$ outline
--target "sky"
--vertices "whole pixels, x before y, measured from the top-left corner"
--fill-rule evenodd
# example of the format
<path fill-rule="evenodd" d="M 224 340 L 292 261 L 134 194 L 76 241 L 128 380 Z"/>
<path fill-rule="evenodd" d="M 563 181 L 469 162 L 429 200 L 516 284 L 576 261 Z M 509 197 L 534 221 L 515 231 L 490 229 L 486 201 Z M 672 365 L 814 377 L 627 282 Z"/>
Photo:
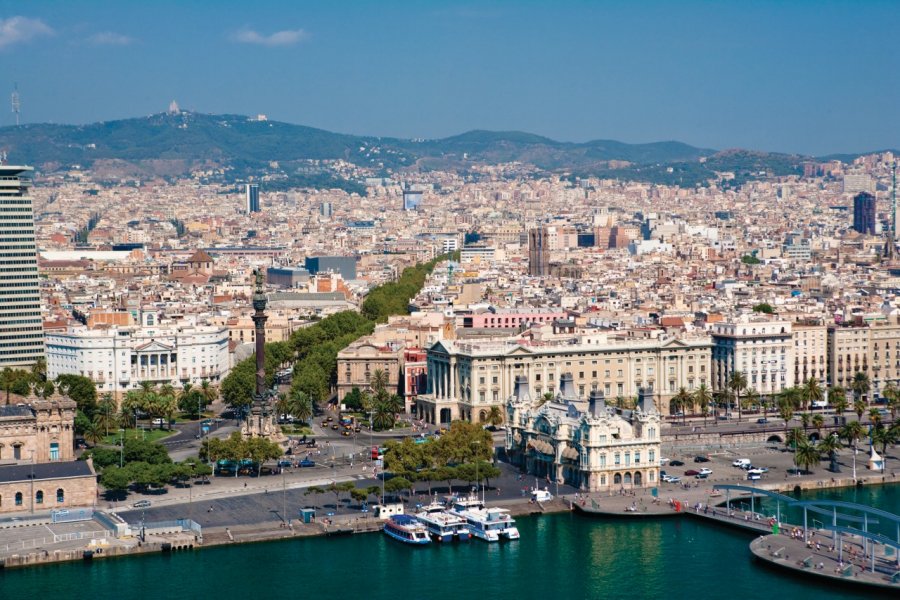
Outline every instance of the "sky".
<path fill-rule="evenodd" d="M 174 98 L 181 108 L 205 113 L 266 114 L 268 118 L 346 133 L 414 138 L 446 137 L 474 129 L 529 131 L 563 141 L 614 139 L 630 143 L 676 140 L 711 149 L 742 148 L 820 155 L 900 147 L 900 1 L 650 1 L 444 2 L 268 0 L 40 1 L 0 2 L 0 126 L 14 123 L 8 97 L 18 83 L 22 122 L 88 123 L 162 113 Z"/>

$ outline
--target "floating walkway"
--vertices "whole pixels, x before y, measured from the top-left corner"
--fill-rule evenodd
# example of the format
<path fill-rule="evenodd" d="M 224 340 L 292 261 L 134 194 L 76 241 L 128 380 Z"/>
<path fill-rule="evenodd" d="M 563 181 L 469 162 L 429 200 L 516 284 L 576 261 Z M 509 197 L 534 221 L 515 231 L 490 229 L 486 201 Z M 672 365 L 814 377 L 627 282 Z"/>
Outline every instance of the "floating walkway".
<path fill-rule="evenodd" d="M 587 515 L 619 518 L 666 517 L 684 515 L 751 532 L 759 536 L 750 545 L 751 553 L 758 559 L 773 566 L 806 575 L 885 590 L 900 591 L 900 516 L 868 506 L 846 502 L 821 500 L 799 500 L 776 492 L 749 486 L 720 484 L 713 486 L 714 494 L 707 497 L 707 502 L 690 502 L 672 499 L 664 502 L 656 497 L 648 504 L 617 496 L 596 500 L 585 496 L 572 502 L 572 509 Z M 793 525 L 782 522 L 782 508 L 802 509 L 802 524 Z M 775 514 L 764 515 L 757 499 L 775 500 Z M 871 530 L 877 524 L 881 532 L 891 531 L 891 536 Z M 809 528 L 811 517 L 814 528 Z"/>

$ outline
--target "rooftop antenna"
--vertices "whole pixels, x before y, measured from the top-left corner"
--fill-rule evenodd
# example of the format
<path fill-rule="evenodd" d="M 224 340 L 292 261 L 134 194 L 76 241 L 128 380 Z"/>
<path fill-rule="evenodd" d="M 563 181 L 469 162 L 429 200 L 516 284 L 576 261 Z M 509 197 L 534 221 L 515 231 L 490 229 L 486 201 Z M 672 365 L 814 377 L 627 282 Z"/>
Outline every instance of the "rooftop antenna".
<path fill-rule="evenodd" d="M 896 184 L 896 158 L 893 158 L 891 166 L 892 187 L 891 192 L 891 235 L 890 244 L 893 252 L 896 241 L 897 211 Z"/>
<path fill-rule="evenodd" d="M 20 99 L 17 86 L 17 82 L 14 86 L 14 90 L 11 95 L 11 107 L 12 111 L 15 115 L 15 122 L 16 126 L 19 126 Z"/>

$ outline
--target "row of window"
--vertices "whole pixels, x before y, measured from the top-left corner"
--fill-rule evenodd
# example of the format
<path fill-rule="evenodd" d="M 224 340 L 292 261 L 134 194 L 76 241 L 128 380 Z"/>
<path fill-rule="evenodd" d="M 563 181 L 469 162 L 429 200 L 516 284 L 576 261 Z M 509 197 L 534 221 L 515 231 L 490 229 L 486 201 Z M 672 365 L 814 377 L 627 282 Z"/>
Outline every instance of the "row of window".
<path fill-rule="evenodd" d="M 57 504 L 61 504 L 65 502 L 65 490 L 59 487 L 56 491 L 56 500 Z M 43 490 L 37 490 L 35 493 L 35 498 L 34 500 L 35 504 L 44 504 L 45 494 Z M 24 502 L 24 496 L 22 492 L 16 492 L 14 495 L 14 502 L 15 506 L 22 506 Z M 0 494 L 0 507 L 3 507 L 3 498 Z"/>

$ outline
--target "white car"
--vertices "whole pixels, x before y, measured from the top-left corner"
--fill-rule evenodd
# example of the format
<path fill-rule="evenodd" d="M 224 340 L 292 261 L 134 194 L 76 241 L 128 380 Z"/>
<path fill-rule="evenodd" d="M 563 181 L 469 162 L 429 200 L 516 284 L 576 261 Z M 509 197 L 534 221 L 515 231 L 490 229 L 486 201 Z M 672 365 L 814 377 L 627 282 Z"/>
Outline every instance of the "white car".
<path fill-rule="evenodd" d="M 665 481 L 669 483 L 677 483 L 681 481 L 681 477 L 671 475 L 667 475 Z"/>
<path fill-rule="evenodd" d="M 712 474 L 712 470 L 708 468 L 702 468 L 699 470 L 699 474 L 702 475 L 710 475 Z"/>
<path fill-rule="evenodd" d="M 660 458 L 659 461 L 660 466 L 664 466 L 668 464 L 670 460 L 669 458 Z"/>
<path fill-rule="evenodd" d="M 754 468 L 756 467 L 748 469 L 748 475 L 761 475 L 769 471 L 767 470 L 769 469 L 759 468 Z"/>
<path fill-rule="evenodd" d="M 742 458 L 733 461 L 732 464 L 735 467 L 740 467 L 742 468 L 746 466 L 749 466 L 751 463 L 750 459 Z"/>

